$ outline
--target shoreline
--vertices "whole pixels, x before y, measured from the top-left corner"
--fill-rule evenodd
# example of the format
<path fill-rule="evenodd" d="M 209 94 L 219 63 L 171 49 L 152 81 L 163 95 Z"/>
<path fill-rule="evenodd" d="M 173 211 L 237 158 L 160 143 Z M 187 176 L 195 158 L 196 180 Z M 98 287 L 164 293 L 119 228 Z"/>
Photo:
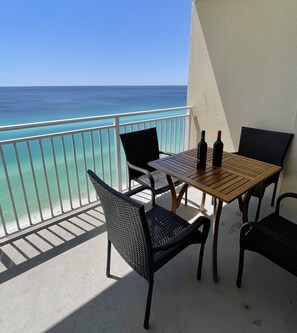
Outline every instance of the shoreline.
<path fill-rule="evenodd" d="M 31 218 L 32 224 L 29 223 L 29 219 L 28 215 L 24 215 L 19 218 L 19 224 L 20 228 L 19 230 L 15 220 L 12 220 L 5 222 L 6 227 L 7 231 L 7 236 L 15 232 L 21 231 L 33 226 L 49 221 L 50 219 L 58 217 L 68 213 L 76 209 L 81 208 L 89 204 L 96 202 L 96 197 L 95 192 L 90 194 L 90 203 L 88 200 L 88 196 L 81 197 L 82 205 L 80 205 L 78 197 L 73 199 L 73 208 L 71 207 L 69 199 L 64 201 L 69 203 L 68 205 L 64 205 L 64 209 L 63 213 L 61 208 L 60 203 L 55 203 L 53 206 L 53 215 L 49 206 L 42 210 L 43 221 L 40 217 L 41 211 L 35 211 L 30 214 Z M 5 236 L 3 232 L 0 237 Z M 65 206 L 68 206 L 66 211 Z M 2 226 L 2 223 L 0 223 L 0 226 Z"/>

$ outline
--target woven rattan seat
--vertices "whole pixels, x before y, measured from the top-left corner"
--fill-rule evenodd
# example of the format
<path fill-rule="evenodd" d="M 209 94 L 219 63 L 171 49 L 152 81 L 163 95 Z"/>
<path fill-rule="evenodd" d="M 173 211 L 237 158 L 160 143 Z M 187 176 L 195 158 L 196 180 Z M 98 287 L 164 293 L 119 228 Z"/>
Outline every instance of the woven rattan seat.
<path fill-rule="evenodd" d="M 239 147 L 237 154 L 283 167 L 284 159 L 293 136 L 293 134 L 247 127 L 242 127 L 241 132 Z M 274 184 L 274 188 L 272 197 L 271 206 L 273 206 L 275 198 L 279 176 L 280 173 L 277 173 L 260 184 L 255 187 L 251 195 L 259 198 L 255 220 L 258 221 L 259 217 L 262 200 L 266 189 L 269 185 Z M 241 198 L 239 198 L 241 204 Z"/>
<path fill-rule="evenodd" d="M 148 329 L 149 323 L 150 311 L 154 279 L 154 273 L 163 266 L 186 247 L 192 244 L 201 244 L 198 264 L 197 279 L 201 279 L 201 273 L 203 257 L 204 247 L 209 231 L 210 225 L 210 220 L 205 217 L 199 217 L 191 224 L 175 214 L 157 205 L 153 205 L 149 211 L 145 212 L 144 205 L 129 197 L 130 193 L 135 195 L 136 191 L 130 191 L 125 194 L 120 193 L 113 189 L 105 183 L 93 172 L 88 169 L 88 174 L 98 196 L 104 211 L 106 222 L 108 243 L 106 275 L 110 276 L 111 243 L 124 260 L 140 275 L 149 282 L 149 286 L 144 323 L 144 327 Z"/>
<path fill-rule="evenodd" d="M 149 166 L 148 162 L 159 159 L 161 154 L 170 155 L 170 153 L 163 152 L 159 150 L 159 146 L 156 127 L 148 129 L 126 133 L 120 135 L 121 141 L 126 155 L 128 171 L 128 181 L 129 191 L 131 188 L 131 182 L 133 180 L 142 185 L 149 186 L 152 192 L 152 203 L 154 204 L 156 195 L 164 193 L 170 189 L 167 179 L 165 175 Z M 180 180 L 174 179 L 173 180 L 174 185 L 177 186 L 181 184 Z M 187 191 L 185 197 L 185 204 L 187 204 Z"/>
<path fill-rule="evenodd" d="M 240 236 L 240 256 L 237 282 L 237 286 L 240 287 L 242 278 L 244 255 L 245 250 L 256 252 L 262 255 L 289 272 L 297 276 L 297 221 L 292 222 L 279 214 L 281 201 L 286 198 L 293 198 L 297 199 L 297 194 L 293 193 L 286 193 L 281 195 L 277 201 L 275 212 L 269 215 L 258 222 L 252 222 L 246 223 L 242 226 Z"/>
<path fill-rule="evenodd" d="M 155 195 L 157 195 L 165 192 L 169 190 L 170 190 L 170 188 L 167 180 L 166 175 L 156 170 L 151 172 L 150 173 L 154 180 L 154 189 Z M 139 182 L 144 185 L 151 186 L 150 179 L 147 175 L 143 175 L 138 178 Z M 181 184 L 181 182 L 174 178 L 172 178 L 173 183 L 177 186 Z"/>

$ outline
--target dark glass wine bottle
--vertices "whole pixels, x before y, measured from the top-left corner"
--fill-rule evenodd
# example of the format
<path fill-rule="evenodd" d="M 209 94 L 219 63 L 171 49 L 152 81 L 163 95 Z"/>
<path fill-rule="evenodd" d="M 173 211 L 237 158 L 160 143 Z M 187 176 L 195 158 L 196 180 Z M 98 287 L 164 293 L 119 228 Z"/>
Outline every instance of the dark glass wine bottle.
<path fill-rule="evenodd" d="M 206 167 L 207 148 L 207 144 L 205 140 L 205 130 L 201 131 L 201 140 L 198 144 L 197 151 L 197 169 L 204 170 Z"/>
<path fill-rule="evenodd" d="M 221 167 L 222 163 L 223 149 L 223 143 L 221 140 L 221 132 L 219 129 L 217 136 L 217 140 L 214 142 L 213 147 L 213 166 L 217 167 Z"/>

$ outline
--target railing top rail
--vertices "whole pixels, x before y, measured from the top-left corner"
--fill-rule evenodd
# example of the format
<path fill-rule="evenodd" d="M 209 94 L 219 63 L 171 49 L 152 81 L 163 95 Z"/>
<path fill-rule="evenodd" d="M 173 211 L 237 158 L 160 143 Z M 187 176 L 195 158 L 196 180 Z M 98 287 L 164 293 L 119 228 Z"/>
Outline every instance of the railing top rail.
<path fill-rule="evenodd" d="M 123 126 L 129 126 L 135 124 L 141 124 L 141 123 L 153 121 L 154 122 L 165 121 L 169 119 L 176 119 L 183 118 L 187 118 L 191 115 L 177 115 L 175 116 L 171 116 L 160 118 L 155 118 L 151 119 L 141 120 L 134 121 L 124 122 L 120 124 L 121 128 Z"/>
<path fill-rule="evenodd" d="M 90 127 L 82 129 L 77 129 L 45 134 L 41 134 L 37 135 L 11 139 L 1 140 L 0 142 L 0 147 L 2 146 L 1 145 L 15 143 L 22 142 L 30 140 L 36 140 L 48 138 L 53 138 L 59 136 L 72 135 L 70 134 L 82 133 L 97 130 L 99 130 L 115 128 L 115 124 L 111 125 L 104 125 L 92 127 Z M 156 118 L 136 121 L 126 122 L 121 123 L 120 126 L 127 126 L 135 124 L 139 124 L 151 121 L 159 122 L 157 121 L 172 119 L 176 119 L 184 117 L 189 117 L 189 115 L 180 115 L 178 116 L 173 116 L 161 118 Z"/>
<path fill-rule="evenodd" d="M 101 120 L 113 118 L 119 118 L 140 115 L 151 114 L 155 113 L 175 111 L 184 110 L 191 110 L 194 106 L 183 106 L 179 107 L 160 109 L 142 111 L 130 112 L 113 114 L 109 115 L 93 116 L 77 118 L 67 119 L 56 120 L 43 122 L 38 122 L 22 124 L 12 125 L 0 126 L 0 132 L 8 131 L 13 130 L 18 130 L 31 128 L 49 126 L 59 125 L 73 123 L 92 121 L 97 120 Z"/>
<path fill-rule="evenodd" d="M 99 130 L 114 128 L 116 126 L 114 125 L 107 125 L 103 126 L 89 127 L 88 128 L 72 130 L 68 131 L 57 132 L 48 134 L 43 134 L 13 139 L 9 139 L 0 141 L 0 148 L 1 150 L 1 145 L 4 145 L 14 143 L 25 142 L 31 140 L 38 140 L 48 138 L 52 138 L 60 136 L 72 135 L 72 134 L 88 132 L 92 131 Z"/>

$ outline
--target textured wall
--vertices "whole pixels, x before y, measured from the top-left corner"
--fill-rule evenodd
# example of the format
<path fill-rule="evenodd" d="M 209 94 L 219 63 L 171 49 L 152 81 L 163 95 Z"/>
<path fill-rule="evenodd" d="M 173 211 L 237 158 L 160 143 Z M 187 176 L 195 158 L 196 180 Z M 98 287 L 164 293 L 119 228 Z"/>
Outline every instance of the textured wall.
<path fill-rule="evenodd" d="M 192 5 L 192 17 L 191 44 L 188 90 L 188 105 L 195 105 L 192 129 L 191 146 L 195 145 L 197 141 L 196 133 L 205 128 L 208 134 L 207 140 L 211 143 L 217 129 L 222 129 L 226 150 L 237 150 L 241 126 L 249 126 L 287 132 L 293 132 L 297 137 L 297 122 L 296 118 L 297 100 L 297 0 L 291 0 L 282 1 L 276 0 L 200 0 Z M 297 190 L 297 146 L 295 137 L 289 151 L 281 191 Z"/>

